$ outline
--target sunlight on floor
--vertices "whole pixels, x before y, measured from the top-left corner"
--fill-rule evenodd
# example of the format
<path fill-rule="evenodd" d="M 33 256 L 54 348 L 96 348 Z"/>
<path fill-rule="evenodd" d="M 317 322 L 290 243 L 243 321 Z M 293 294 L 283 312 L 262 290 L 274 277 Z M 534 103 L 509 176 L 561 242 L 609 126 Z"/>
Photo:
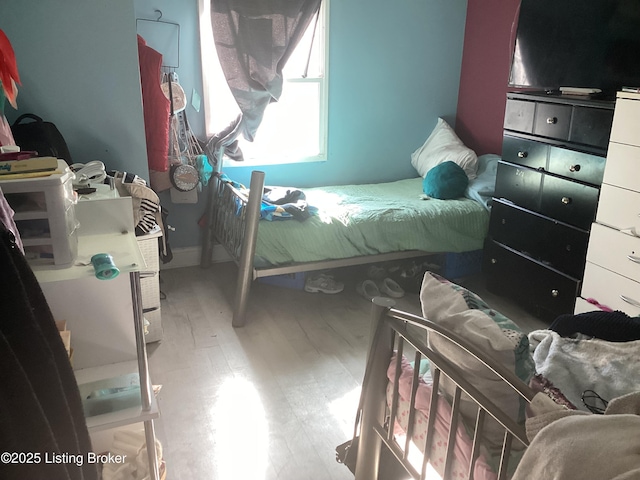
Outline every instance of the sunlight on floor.
<path fill-rule="evenodd" d="M 220 388 L 217 400 L 213 406 L 212 414 L 217 426 L 214 450 L 215 460 L 218 470 L 218 474 L 215 478 L 222 480 L 260 480 L 265 478 L 268 458 L 268 426 L 264 408 L 257 391 L 252 383 L 242 378 L 228 378 Z"/>
<path fill-rule="evenodd" d="M 360 385 L 351 391 L 339 398 L 329 403 L 329 411 L 340 424 L 346 439 L 352 438 L 354 426 L 361 389 Z"/>

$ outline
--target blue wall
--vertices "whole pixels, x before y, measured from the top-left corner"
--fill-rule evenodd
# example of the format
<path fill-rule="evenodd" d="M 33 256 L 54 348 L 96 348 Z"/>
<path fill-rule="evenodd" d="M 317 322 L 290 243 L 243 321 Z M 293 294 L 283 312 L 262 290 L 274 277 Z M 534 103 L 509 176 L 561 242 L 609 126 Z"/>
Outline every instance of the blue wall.
<path fill-rule="evenodd" d="M 416 171 L 410 166 L 410 154 L 423 143 L 441 115 L 453 124 L 455 118 L 461 67 L 467 0 L 384 1 L 380 0 L 334 0 L 330 7 L 329 124 L 327 161 L 264 167 L 268 183 L 304 187 L 325 184 L 339 184 L 387 181 L 414 176 Z M 103 160 L 111 168 L 124 169 L 146 176 L 146 164 L 141 163 L 144 135 L 138 79 L 135 18 L 156 18 L 155 8 L 163 11 L 163 20 L 180 23 L 180 81 L 190 99 L 192 89 L 202 93 L 198 40 L 197 1 L 137 0 L 130 2 L 103 2 L 96 0 L 67 0 L 61 3 L 50 0 L 2 0 L 0 7 L 0 24 L 14 44 L 24 85 L 18 98 L 20 110 L 39 112 L 57 123 L 65 136 L 76 161 Z M 173 248 L 199 245 L 201 233 L 196 223 L 205 210 L 203 194 L 198 204 L 172 204 L 168 194 L 162 193 L 161 198 L 169 213 L 169 223 L 177 229 L 170 237 Z M 204 129 L 203 113 L 188 106 L 187 113 L 192 130 L 202 139 Z M 251 167 L 228 167 L 224 170 L 241 183 L 249 183 Z"/>
<path fill-rule="evenodd" d="M 377 0 L 335 1 L 330 6 L 330 39 L 328 158 L 326 162 L 265 167 L 267 183 L 304 186 L 338 183 L 365 183 L 406 178 L 416 174 L 410 164 L 410 154 L 424 142 L 440 115 L 453 122 L 455 116 L 461 64 L 466 6 L 465 0 L 416 2 L 403 0 L 395 2 Z M 248 181 L 250 168 L 234 168 L 232 175 L 242 181 Z"/>
<path fill-rule="evenodd" d="M 1 0 L 0 5 L 0 27 L 8 36 L 15 50 L 22 84 L 19 88 L 17 113 L 9 105 L 4 110 L 11 123 L 20 113 L 34 113 L 56 124 L 68 143 L 73 161 L 77 164 L 99 159 L 110 169 L 130 171 L 147 176 L 146 147 L 141 102 L 133 4 L 125 1 L 111 2 L 92 0 L 67 0 L 60 2 L 49 0 Z"/>

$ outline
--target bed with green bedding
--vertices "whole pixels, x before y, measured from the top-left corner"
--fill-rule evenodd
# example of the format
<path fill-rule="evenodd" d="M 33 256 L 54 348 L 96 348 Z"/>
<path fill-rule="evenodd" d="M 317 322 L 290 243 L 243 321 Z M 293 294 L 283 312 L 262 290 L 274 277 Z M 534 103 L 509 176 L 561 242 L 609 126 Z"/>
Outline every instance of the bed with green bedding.
<path fill-rule="evenodd" d="M 378 184 L 335 186 L 303 189 L 308 204 L 318 209 L 318 214 L 303 221 L 293 220 L 259 221 L 254 263 L 258 267 L 278 266 L 294 263 L 313 262 L 395 252 L 417 250 L 425 252 L 461 252 L 481 249 L 488 228 L 489 214 L 478 202 L 465 198 L 454 200 L 422 199 L 422 177 Z"/>
<path fill-rule="evenodd" d="M 263 172 L 253 171 L 249 190 L 218 176 L 212 178 L 212 199 L 208 219 L 211 236 L 223 246 L 239 267 L 233 321 L 233 326 L 243 326 L 251 283 L 257 278 L 275 275 L 318 270 L 422 256 L 432 253 L 465 252 L 481 249 L 488 229 L 489 212 L 480 202 L 466 198 L 453 200 L 421 199 L 423 181 L 421 177 L 379 184 L 335 186 L 303 189 L 308 205 L 317 208 L 317 214 L 303 221 L 293 219 L 268 221 L 260 219 L 265 176 Z M 203 248 L 203 258 L 211 258 L 211 242 L 206 242 Z"/>

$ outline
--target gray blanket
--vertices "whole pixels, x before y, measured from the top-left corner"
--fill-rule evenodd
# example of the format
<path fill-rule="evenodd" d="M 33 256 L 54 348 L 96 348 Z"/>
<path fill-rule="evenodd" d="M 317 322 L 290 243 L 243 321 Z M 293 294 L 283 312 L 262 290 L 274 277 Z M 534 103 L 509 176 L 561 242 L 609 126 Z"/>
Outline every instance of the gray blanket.
<path fill-rule="evenodd" d="M 636 391 L 640 391 L 640 341 L 626 342 L 609 342 L 597 339 L 579 339 L 565 338 L 550 330 L 535 330 L 528 335 L 537 372 L 553 383 L 578 409 L 587 410 L 581 398 L 585 390 L 592 390 L 606 401 Z"/>

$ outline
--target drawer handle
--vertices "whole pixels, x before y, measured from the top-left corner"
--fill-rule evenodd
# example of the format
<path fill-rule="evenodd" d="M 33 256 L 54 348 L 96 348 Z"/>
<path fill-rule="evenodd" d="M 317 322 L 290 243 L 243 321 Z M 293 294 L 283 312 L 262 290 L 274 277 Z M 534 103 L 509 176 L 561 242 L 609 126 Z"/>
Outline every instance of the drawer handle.
<path fill-rule="evenodd" d="M 620 295 L 620 298 L 627 303 L 633 306 L 640 308 L 640 302 L 637 301 L 624 295 Z"/>
<path fill-rule="evenodd" d="M 578 164 L 576 165 L 571 165 L 569 169 L 572 172 L 579 172 L 581 168 L 582 167 Z"/>
<path fill-rule="evenodd" d="M 549 117 L 546 119 L 546 123 L 552 125 L 552 124 L 556 124 L 558 120 L 556 117 Z"/>
<path fill-rule="evenodd" d="M 627 258 L 631 261 L 635 263 L 636 263 L 640 264 L 640 257 L 632 255 L 628 255 Z"/>
<path fill-rule="evenodd" d="M 572 200 L 570 199 L 572 198 L 568 197 L 564 196 L 566 197 L 562 197 L 561 202 L 566 205 L 570 204 Z"/>
<path fill-rule="evenodd" d="M 555 298 L 559 296 L 559 291 L 557 289 L 553 289 L 551 292 L 551 296 Z"/>
<path fill-rule="evenodd" d="M 528 152 L 524 151 L 518 151 L 517 155 L 519 159 L 520 158 L 527 158 L 528 154 Z"/>

